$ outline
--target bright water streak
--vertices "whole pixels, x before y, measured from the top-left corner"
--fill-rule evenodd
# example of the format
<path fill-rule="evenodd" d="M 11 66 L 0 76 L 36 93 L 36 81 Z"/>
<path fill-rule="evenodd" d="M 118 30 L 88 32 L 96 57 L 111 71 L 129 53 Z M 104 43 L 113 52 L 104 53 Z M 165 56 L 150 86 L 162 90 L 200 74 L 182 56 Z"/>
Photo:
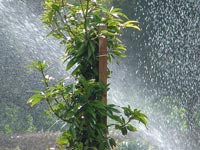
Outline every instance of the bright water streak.
<path fill-rule="evenodd" d="M 126 61 L 126 65 L 121 65 L 114 73 L 114 81 L 113 89 L 112 96 L 117 103 L 122 99 L 121 103 L 124 104 L 127 98 L 132 105 L 133 106 L 138 107 L 145 111 L 149 118 L 149 131 L 145 132 L 145 130 L 140 134 L 154 145 L 158 145 L 159 149 L 176 150 L 198 150 L 200 145 L 200 135 L 199 130 L 200 126 L 200 122 L 199 118 L 200 114 L 199 108 L 200 104 L 200 91 L 199 87 L 200 79 L 200 28 L 200 0 L 170 0 L 166 1 L 156 0 L 145 0 L 143 1 L 137 1 L 134 19 L 138 19 L 142 28 L 142 32 L 138 32 L 128 33 L 126 38 L 128 50 L 128 61 Z"/>
<path fill-rule="evenodd" d="M 15 104 L 15 109 L 19 108 L 23 110 L 21 118 L 25 117 L 31 113 L 32 117 L 37 120 L 37 116 L 42 114 L 42 108 L 37 108 L 37 112 L 30 112 L 30 108 L 26 105 L 26 101 L 31 95 L 33 89 L 37 89 L 41 88 L 43 84 L 40 82 L 41 78 L 40 74 L 35 71 L 37 70 L 30 70 L 24 67 L 30 65 L 33 60 L 45 60 L 51 64 L 52 70 L 50 71 L 50 75 L 55 75 L 59 77 L 59 78 L 63 78 L 64 74 L 61 66 L 62 64 L 59 59 L 61 56 L 63 48 L 58 44 L 58 41 L 50 38 L 46 39 L 45 37 L 48 32 L 47 30 L 43 28 L 43 25 L 40 20 L 41 7 L 39 1 L 29 0 L 0 0 L 0 79 L 1 83 L 0 88 L 0 104 L 4 104 L 8 106 L 14 106 L 11 104 Z M 18 122 L 22 126 L 27 126 L 22 122 Z M 7 118 L 1 122 L 1 126 L 4 122 L 6 123 Z M 3 117 L 2 113 L 0 117 Z M 43 128 L 41 124 L 41 128 L 39 127 L 41 129 Z M 23 119 L 19 120 L 22 121 Z"/>

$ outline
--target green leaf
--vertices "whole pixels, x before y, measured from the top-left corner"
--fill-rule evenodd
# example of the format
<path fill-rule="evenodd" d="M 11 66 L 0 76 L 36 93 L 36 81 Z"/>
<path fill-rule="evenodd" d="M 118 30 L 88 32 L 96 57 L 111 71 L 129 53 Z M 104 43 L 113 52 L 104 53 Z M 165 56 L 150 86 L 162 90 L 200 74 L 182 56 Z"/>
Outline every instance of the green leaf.
<path fill-rule="evenodd" d="M 56 11 L 59 12 L 60 11 L 60 7 L 58 5 L 52 4 L 52 8 Z"/>
<path fill-rule="evenodd" d="M 124 13 L 120 12 L 114 12 L 118 14 L 117 15 L 122 17 L 126 19 L 129 19 Z"/>
<path fill-rule="evenodd" d="M 95 107 L 95 108 L 104 109 L 105 109 L 105 105 L 100 101 L 98 100 L 94 100 L 96 101 L 93 101 L 89 104 L 91 105 Z"/>
<path fill-rule="evenodd" d="M 143 114 L 144 115 L 140 115 L 139 120 L 141 122 L 145 125 L 147 125 L 147 117 Z"/>
<path fill-rule="evenodd" d="M 115 147 L 116 147 L 116 143 L 114 139 L 112 137 L 111 139 L 110 137 L 109 142 L 112 148 Z"/>
<path fill-rule="evenodd" d="M 114 37 L 115 35 L 115 34 L 106 30 L 102 30 L 101 33 L 104 35 Z"/>
<path fill-rule="evenodd" d="M 44 61 L 34 61 L 33 60 L 32 65 L 29 65 L 25 67 L 31 69 L 36 69 L 41 72 L 41 71 L 45 71 L 43 70 L 48 69 L 48 66 L 46 62 Z"/>
<path fill-rule="evenodd" d="M 127 135 L 127 129 L 128 128 L 125 127 L 121 128 L 122 135 Z"/>
<path fill-rule="evenodd" d="M 89 59 L 92 55 L 94 58 L 95 54 L 94 56 L 95 50 L 95 43 L 91 41 L 89 41 L 88 55 L 88 57 Z"/>
<path fill-rule="evenodd" d="M 125 124 L 126 123 L 125 119 L 123 117 L 121 118 L 122 122 L 120 123 Z"/>
<path fill-rule="evenodd" d="M 126 27 L 129 27 L 134 28 L 138 30 L 142 30 L 139 28 L 140 27 L 134 24 L 139 22 L 137 21 L 131 20 L 129 21 L 128 21 L 123 24 L 125 28 Z"/>
<path fill-rule="evenodd" d="M 111 112 L 117 113 L 121 113 L 120 112 L 117 108 L 114 107 L 117 105 L 112 104 L 108 104 L 107 106 L 107 110 Z"/>
<path fill-rule="evenodd" d="M 51 36 L 53 36 L 58 39 L 62 39 L 62 35 L 60 33 L 56 32 L 51 34 L 53 35 Z"/>
<path fill-rule="evenodd" d="M 40 102 L 44 99 L 44 96 L 43 95 L 39 93 L 40 94 L 36 94 L 29 98 L 27 101 L 28 104 L 31 104 L 31 108 L 32 107 Z"/>
<path fill-rule="evenodd" d="M 144 114 L 139 111 L 141 110 L 135 109 L 134 110 L 132 114 L 133 115 L 133 119 L 137 120 L 141 122 L 145 125 L 147 125 L 147 116 Z"/>
<path fill-rule="evenodd" d="M 116 115 L 111 115 L 110 118 L 120 123 L 123 121 L 121 119 L 120 116 Z"/>
<path fill-rule="evenodd" d="M 116 48 L 117 49 L 125 51 L 127 50 L 125 46 L 121 45 L 117 45 Z"/>
<path fill-rule="evenodd" d="M 126 57 L 126 55 L 120 51 L 118 50 L 113 50 L 113 53 L 119 57 L 123 57 L 122 58 Z"/>
<path fill-rule="evenodd" d="M 71 135 L 69 131 L 68 130 L 64 132 L 56 141 L 57 144 L 62 145 L 66 145 L 68 143 L 68 139 L 70 136 L 71 138 Z M 67 137 L 68 137 L 68 138 L 67 138 Z"/>
<path fill-rule="evenodd" d="M 129 20 L 131 21 L 126 21 L 124 24 L 124 25 L 136 23 L 140 23 L 138 21 L 134 20 Z"/>
<path fill-rule="evenodd" d="M 50 9 L 52 7 L 52 3 L 47 1 L 45 1 L 44 5 L 49 7 Z"/>
<path fill-rule="evenodd" d="M 79 57 L 83 55 L 86 51 L 86 43 L 84 42 L 82 42 L 79 47 L 77 53 L 77 57 Z"/>
<path fill-rule="evenodd" d="M 130 107 L 129 106 L 127 107 L 122 107 L 123 111 L 124 109 L 124 114 L 128 117 L 132 115 L 133 112 L 132 111 Z"/>
<path fill-rule="evenodd" d="M 76 67 L 71 74 L 71 75 L 75 76 L 79 73 L 80 69 L 80 65 Z"/>
<path fill-rule="evenodd" d="M 128 130 L 133 132 L 137 131 L 137 128 L 133 126 L 130 124 L 128 124 L 127 128 Z"/>
<path fill-rule="evenodd" d="M 110 53 L 108 53 L 108 61 L 111 63 L 113 60 L 113 55 Z"/>
<path fill-rule="evenodd" d="M 91 106 L 90 108 L 86 110 L 89 115 L 93 117 L 93 119 L 96 119 L 96 113 L 95 108 L 94 110 Z"/>
<path fill-rule="evenodd" d="M 71 59 L 67 64 L 66 69 L 66 71 L 67 71 L 73 67 L 76 63 L 77 62 L 76 58 Z"/>
<path fill-rule="evenodd" d="M 138 30 L 141 30 L 138 26 L 129 24 L 124 26 L 132 28 L 134 28 Z"/>

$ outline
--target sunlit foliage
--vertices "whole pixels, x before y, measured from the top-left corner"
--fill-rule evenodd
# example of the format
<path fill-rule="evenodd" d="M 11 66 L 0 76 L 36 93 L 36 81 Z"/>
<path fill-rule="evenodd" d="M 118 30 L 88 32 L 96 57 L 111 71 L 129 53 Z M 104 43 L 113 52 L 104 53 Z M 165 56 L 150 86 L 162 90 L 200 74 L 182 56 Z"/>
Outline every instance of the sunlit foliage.
<path fill-rule="evenodd" d="M 65 0 L 44 0 L 44 12 L 41 20 L 49 27 L 51 31 L 49 34 L 61 41 L 59 42 L 65 46 L 65 53 L 63 56 L 63 61 L 67 63 L 65 71 L 72 70 L 71 76 L 74 80 L 69 83 L 64 79 L 60 81 L 56 84 L 52 84 L 53 77 L 51 77 L 47 74 L 49 67 L 45 61 L 41 61 L 35 62 L 29 67 L 37 69 L 42 75 L 44 84 L 47 86 L 43 91 L 35 91 L 35 94 L 27 101 L 33 106 L 44 100 L 48 103 L 50 112 L 51 111 L 60 119 L 68 124 L 68 127 L 57 141 L 59 145 L 60 149 L 72 149 L 81 150 L 96 149 L 100 150 L 111 149 L 116 146 L 115 140 L 109 136 L 109 127 L 114 126 L 116 130 L 120 130 L 123 135 L 125 135 L 130 131 L 136 131 L 137 129 L 130 123 L 135 120 L 147 125 L 147 116 L 137 109 L 132 110 L 130 106 L 126 107 L 122 107 L 111 104 L 106 105 L 101 101 L 104 95 L 109 89 L 109 85 L 104 84 L 99 78 L 98 71 L 99 54 L 98 49 L 99 46 L 98 37 L 101 36 L 107 37 L 108 47 L 108 59 L 111 63 L 114 57 L 125 57 L 125 53 L 126 48 L 120 39 L 124 28 L 132 28 L 140 30 L 140 29 L 137 25 L 138 21 L 131 20 L 117 8 L 112 7 L 108 9 L 103 6 L 101 0 L 82 0 L 71 3 Z M 110 124 L 106 124 L 104 118 L 107 117 L 114 121 Z M 100 31 L 98 29 L 100 25 L 106 25 L 107 29 Z M 107 68 L 108 75 L 110 73 L 109 67 Z"/>

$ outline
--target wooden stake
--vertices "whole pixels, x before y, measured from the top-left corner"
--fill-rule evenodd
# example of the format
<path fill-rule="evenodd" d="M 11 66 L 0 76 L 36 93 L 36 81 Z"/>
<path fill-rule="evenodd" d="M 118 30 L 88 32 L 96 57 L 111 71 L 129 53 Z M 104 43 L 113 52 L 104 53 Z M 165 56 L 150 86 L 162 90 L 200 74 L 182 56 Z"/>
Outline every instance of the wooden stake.
<path fill-rule="evenodd" d="M 107 40 L 105 36 L 104 35 L 100 35 L 99 38 L 99 81 L 103 81 L 104 84 L 107 84 Z M 107 104 L 107 93 L 105 93 L 103 97 L 102 102 L 105 104 Z M 99 32 L 103 31 L 101 30 L 105 30 L 108 28 L 104 25 L 99 25 Z"/>
<path fill-rule="evenodd" d="M 106 36 L 102 35 L 100 35 L 99 38 L 99 81 L 103 81 L 104 84 L 107 85 L 107 40 Z M 102 101 L 105 104 L 107 104 L 107 91 L 103 96 Z M 108 28 L 104 25 L 99 25 L 99 32 L 103 31 L 101 30 L 105 30 Z M 107 125 L 107 118 L 106 116 L 102 118 L 103 123 L 106 125 Z M 108 132 L 107 128 L 106 130 L 106 134 Z"/>

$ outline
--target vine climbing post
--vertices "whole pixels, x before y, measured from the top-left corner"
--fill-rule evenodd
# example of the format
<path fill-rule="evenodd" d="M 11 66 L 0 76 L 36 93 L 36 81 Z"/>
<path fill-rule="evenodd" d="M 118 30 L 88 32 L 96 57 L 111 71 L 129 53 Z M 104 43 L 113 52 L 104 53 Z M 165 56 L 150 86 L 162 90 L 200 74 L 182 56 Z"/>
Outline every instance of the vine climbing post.
<path fill-rule="evenodd" d="M 99 81 L 102 81 L 106 86 L 107 82 L 107 39 L 105 35 L 101 35 L 100 33 L 99 38 Z M 105 104 L 107 104 L 107 91 L 103 96 L 102 101 Z M 99 32 L 103 31 L 101 30 L 106 30 L 106 25 L 102 24 L 100 25 L 99 26 Z M 103 120 L 104 123 L 107 124 L 107 117 L 104 117 Z"/>

